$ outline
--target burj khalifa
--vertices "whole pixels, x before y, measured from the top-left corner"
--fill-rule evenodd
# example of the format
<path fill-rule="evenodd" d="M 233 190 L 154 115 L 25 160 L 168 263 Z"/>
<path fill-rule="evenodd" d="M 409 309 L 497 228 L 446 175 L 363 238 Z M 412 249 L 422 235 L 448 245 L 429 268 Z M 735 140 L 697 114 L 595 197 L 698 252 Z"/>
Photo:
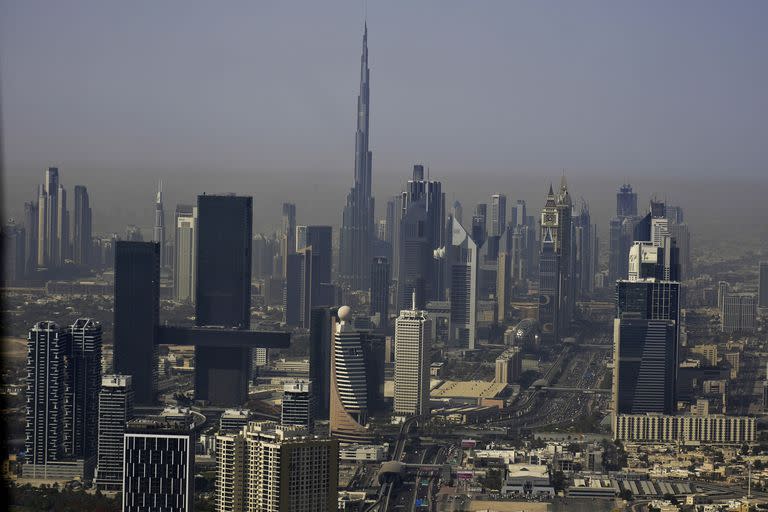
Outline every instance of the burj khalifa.
<path fill-rule="evenodd" d="M 354 184 L 349 193 L 343 215 L 340 238 L 339 281 L 353 290 L 368 290 L 370 274 L 372 235 L 374 231 L 374 200 L 371 193 L 372 169 L 372 154 L 369 148 L 369 134 L 370 102 L 367 36 L 367 23 L 364 29 L 360 76 L 360 90 L 358 98 L 355 156 Z"/>

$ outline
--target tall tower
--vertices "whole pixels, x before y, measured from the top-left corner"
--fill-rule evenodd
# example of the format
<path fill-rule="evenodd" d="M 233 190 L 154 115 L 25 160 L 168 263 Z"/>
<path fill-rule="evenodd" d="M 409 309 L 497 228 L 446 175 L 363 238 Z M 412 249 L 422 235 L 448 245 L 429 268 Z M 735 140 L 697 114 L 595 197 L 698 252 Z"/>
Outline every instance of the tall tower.
<path fill-rule="evenodd" d="M 495 194 L 491 196 L 491 223 L 490 236 L 501 236 L 506 228 L 506 196 L 502 194 Z"/>
<path fill-rule="evenodd" d="M 66 191 L 60 183 L 58 189 L 58 201 L 57 205 L 58 211 L 56 217 L 57 221 L 56 226 L 56 249 L 54 261 L 56 266 L 62 266 L 69 255 L 69 211 L 67 210 Z"/>
<path fill-rule="evenodd" d="M 133 376 L 136 402 L 141 405 L 153 405 L 157 391 L 157 365 L 158 349 L 156 343 L 156 333 L 159 322 L 159 245 L 153 242 L 136 242 L 118 241 L 115 246 L 114 266 L 115 270 L 114 301 L 114 367 L 116 372 Z"/>
<path fill-rule="evenodd" d="M 448 282 L 450 290 L 451 324 L 450 338 L 460 346 L 471 350 L 475 350 L 477 315 L 478 261 L 478 246 L 463 226 L 454 218 L 450 218 L 448 224 L 451 230 L 451 243 L 447 245 L 447 266 Z"/>
<path fill-rule="evenodd" d="M 161 267 L 167 266 L 166 256 L 165 235 L 165 223 L 162 192 L 162 180 L 159 180 L 158 189 L 156 196 L 155 209 L 155 220 L 153 230 L 153 241 L 159 244 L 160 248 L 160 263 Z"/>
<path fill-rule="evenodd" d="M 74 189 L 74 199 L 73 238 L 73 259 L 76 264 L 83 265 L 90 263 L 90 258 L 92 250 L 92 212 L 89 202 L 89 195 L 86 187 L 78 184 Z"/>
<path fill-rule="evenodd" d="M 369 442 L 373 435 L 366 427 L 368 416 L 368 381 L 361 335 L 352 325 L 353 315 L 349 306 L 341 306 L 337 313 L 339 322 L 334 326 L 333 349 L 331 356 L 330 387 L 330 431 L 332 436 L 337 438 L 342 442 Z"/>
<path fill-rule="evenodd" d="M 296 205 L 292 203 L 283 203 L 282 208 L 282 222 L 280 235 L 282 270 L 282 277 L 285 279 L 288 273 L 288 256 L 296 253 Z"/>
<path fill-rule="evenodd" d="M 371 317 L 378 315 L 378 321 L 376 325 L 377 331 L 381 332 L 385 332 L 389 331 L 389 302 L 390 280 L 390 264 L 386 257 L 377 257 L 372 259 L 371 270 L 371 286 L 370 313 Z"/>
<path fill-rule="evenodd" d="M 59 263 L 58 259 L 60 255 L 59 248 L 60 228 L 59 215 L 60 211 L 59 202 L 59 170 L 55 167 L 50 167 L 46 170 L 44 182 L 38 189 L 38 245 L 37 258 L 38 266 L 45 267 L 56 267 Z"/>
<path fill-rule="evenodd" d="M 174 288 L 176 299 L 185 302 L 194 302 L 196 286 L 197 263 L 197 250 L 196 246 L 197 230 L 197 207 L 189 205 L 177 205 L 175 217 L 175 262 L 173 266 L 174 276 Z"/>
<path fill-rule="evenodd" d="M 219 326 L 247 331 L 250 327 L 252 224 L 252 200 L 251 196 L 217 195 L 200 195 L 198 199 L 197 266 L 196 293 L 196 326 Z M 195 392 L 197 400 L 207 400 L 212 404 L 228 406 L 239 405 L 247 400 L 249 364 L 249 349 L 241 347 L 211 347 L 197 346 L 195 350 L 196 363 Z"/>
<path fill-rule="evenodd" d="M 574 281 L 573 277 L 574 263 L 572 212 L 573 208 L 571 197 L 568 190 L 565 174 L 562 175 L 557 201 L 558 221 L 558 243 L 556 248 L 560 257 L 559 262 L 560 302 L 559 306 L 561 311 L 559 317 L 560 324 L 559 329 L 562 336 L 570 335 L 570 328 L 576 302 Z"/>
<path fill-rule="evenodd" d="M 132 379 L 131 375 L 107 375 L 102 378 L 98 409 L 98 459 L 96 471 L 95 482 L 97 489 L 111 491 L 120 491 L 122 486 L 123 468 L 123 440 L 126 424 L 133 416 L 133 400 Z"/>
<path fill-rule="evenodd" d="M 23 468 L 23 477 L 34 478 L 46 478 L 48 463 L 63 460 L 63 437 L 61 433 L 64 421 L 64 384 L 66 371 L 65 360 L 69 344 L 69 336 L 67 331 L 52 321 L 38 322 L 29 332 L 28 343 L 26 390 L 26 412 L 25 445 L 26 459 Z"/>
<path fill-rule="evenodd" d="M 369 130 L 370 102 L 367 33 L 367 23 L 364 30 L 360 75 L 360 92 L 358 97 L 354 184 L 347 197 L 346 205 L 344 209 L 340 237 L 340 257 L 339 268 L 340 280 L 354 290 L 368 290 L 370 263 L 370 255 L 374 218 L 374 201 L 371 194 L 372 168 L 372 154 L 369 148 Z"/>
<path fill-rule="evenodd" d="M 38 210 L 39 206 L 37 202 L 32 201 L 24 203 L 24 225 L 26 233 L 25 242 L 25 256 L 24 271 L 25 275 L 31 275 L 36 267 L 38 262 L 37 258 L 38 244 Z"/>
<path fill-rule="evenodd" d="M 64 396 L 65 403 L 64 448 L 68 456 L 86 459 L 96 454 L 97 442 L 98 408 L 98 397 L 101 380 L 102 332 L 101 324 L 89 318 L 79 318 L 69 328 L 70 347 L 67 364 L 67 377 Z"/>
<path fill-rule="evenodd" d="M 538 318 L 541 328 L 543 340 L 551 342 L 559 341 L 559 295 L 560 291 L 559 280 L 559 270 L 558 237 L 560 233 L 559 224 L 559 214 L 553 189 L 550 184 L 546 202 L 541 214 L 541 244 L 539 262 L 539 297 Z"/>
<path fill-rule="evenodd" d="M 572 223 L 572 204 L 565 177 L 563 175 L 557 196 L 550 184 L 547 200 L 541 214 L 540 289 L 539 320 L 542 330 L 542 336 L 545 341 L 558 341 L 569 332 L 575 304 L 575 294 L 573 276 Z"/>
<path fill-rule="evenodd" d="M 336 323 L 338 322 L 337 313 L 337 308 L 324 307 L 313 309 L 311 314 L 310 337 L 310 379 L 313 383 L 313 392 L 315 400 L 315 418 L 320 419 L 329 419 L 331 360 L 333 356 L 333 344 Z"/>
<path fill-rule="evenodd" d="M 431 337 L 430 324 L 425 312 L 417 309 L 414 291 L 413 298 L 413 304 L 411 310 L 402 310 L 395 323 L 395 368 L 394 391 L 394 414 L 406 416 L 429 414 L 429 341 Z"/>
<path fill-rule="evenodd" d="M 425 179 L 423 165 L 413 165 L 413 175 L 401 197 L 401 214 L 396 221 L 399 225 L 394 256 L 397 260 L 397 304 L 397 310 L 409 309 L 413 290 L 417 289 L 417 302 L 421 308 L 429 301 L 443 299 L 445 292 L 439 262 L 433 258 L 434 251 L 445 246 L 445 199 L 441 182 Z"/>

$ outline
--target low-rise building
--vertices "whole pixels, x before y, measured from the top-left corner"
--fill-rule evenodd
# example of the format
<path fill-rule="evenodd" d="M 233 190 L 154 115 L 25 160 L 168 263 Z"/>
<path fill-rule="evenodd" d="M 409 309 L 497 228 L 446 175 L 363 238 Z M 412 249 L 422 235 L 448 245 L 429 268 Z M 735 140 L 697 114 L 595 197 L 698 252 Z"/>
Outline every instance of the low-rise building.
<path fill-rule="evenodd" d="M 555 492 L 550 480 L 549 471 L 546 465 L 514 464 L 510 464 L 507 468 L 507 473 L 502 488 L 502 494 L 513 494 L 533 496 L 553 496 Z"/>
<path fill-rule="evenodd" d="M 687 444 L 707 443 L 712 444 L 734 444 L 753 443 L 756 438 L 756 422 L 755 418 L 743 416 L 728 416 L 717 414 L 699 416 L 689 415 L 671 415 L 651 414 L 625 415 L 614 415 L 614 439 L 626 442 L 648 442 L 652 443 L 665 442 L 681 442 Z"/>

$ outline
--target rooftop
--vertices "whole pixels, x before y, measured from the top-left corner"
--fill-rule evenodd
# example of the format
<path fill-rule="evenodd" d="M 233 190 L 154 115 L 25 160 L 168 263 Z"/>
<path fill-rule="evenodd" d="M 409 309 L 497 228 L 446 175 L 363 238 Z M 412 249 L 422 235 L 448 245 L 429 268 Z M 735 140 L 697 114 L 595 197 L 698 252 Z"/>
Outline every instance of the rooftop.
<path fill-rule="evenodd" d="M 433 398 L 492 398 L 496 397 L 506 389 L 506 384 L 490 382 L 491 381 L 444 381 L 441 385 L 432 390 L 431 394 Z"/>

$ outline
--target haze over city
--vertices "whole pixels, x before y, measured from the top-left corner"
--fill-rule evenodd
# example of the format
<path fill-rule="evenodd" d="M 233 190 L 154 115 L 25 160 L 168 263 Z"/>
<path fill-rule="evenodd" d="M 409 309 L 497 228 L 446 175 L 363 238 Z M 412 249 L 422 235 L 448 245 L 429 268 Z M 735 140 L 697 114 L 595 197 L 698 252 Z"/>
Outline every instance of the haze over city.
<path fill-rule="evenodd" d="M 182 2 L 0 1 L 0 155 L 3 209 L 0 230 L 0 492 L 13 512 L 65 511 L 132 512 L 456 512 L 469 510 L 504 512 L 755 512 L 768 509 L 768 99 L 768 4 L 762 1 L 719 2 L 495 1 Z"/>
<path fill-rule="evenodd" d="M 534 203 L 565 168 L 577 196 L 585 196 L 602 225 L 613 212 L 609 192 L 626 180 L 639 190 L 643 203 L 652 193 L 688 207 L 703 222 L 691 224 L 694 233 L 743 234 L 733 228 L 741 224 L 765 238 L 765 205 L 759 189 L 766 184 L 768 70 L 764 64 L 768 39 L 762 23 L 768 13 L 764 2 L 603 3 L 447 2 L 370 2 L 366 10 L 377 59 L 371 65 L 372 86 L 371 129 L 375 153 L 373 187 L 380 216 L 386 198 L 398 192 L 413 163 L 422 163 L 445 182 L 447 196 L 472 205 L 493 189 Z M 356 42 L 366 12 L 360 2 L 236 3 L 225 9 L 203 2 L 115 5 L 85 2 L 3 2 L 1 20 L 4 169 L 5 211 L 19 219 L 22 197 L 30 196 L 47 165 L 61 167 L 67 184 L 86 183 L 98 197 L 110 196 L 109 201 L 94 201 L 97 231 L 120 231 L 127 222 L 151 229 L 151 211 L 143 206 L 152 200 L 157 179 L 164 178 L 169 202 L 190 202 L 198 192 L 236 191 L 254 194 L 255 228 L 266 231 L 279 225 L 278 206 L 283 200 L 312 201 L 312 217 L 336 226 L 353 164 L 354 132 L 348 123 L 354 112 Z M 736 198 L 727 208 L 712 208 L 707 204 L 724 196 Z M 120 185 L 120 195 L 108 193 L 113 185 Z"/>

